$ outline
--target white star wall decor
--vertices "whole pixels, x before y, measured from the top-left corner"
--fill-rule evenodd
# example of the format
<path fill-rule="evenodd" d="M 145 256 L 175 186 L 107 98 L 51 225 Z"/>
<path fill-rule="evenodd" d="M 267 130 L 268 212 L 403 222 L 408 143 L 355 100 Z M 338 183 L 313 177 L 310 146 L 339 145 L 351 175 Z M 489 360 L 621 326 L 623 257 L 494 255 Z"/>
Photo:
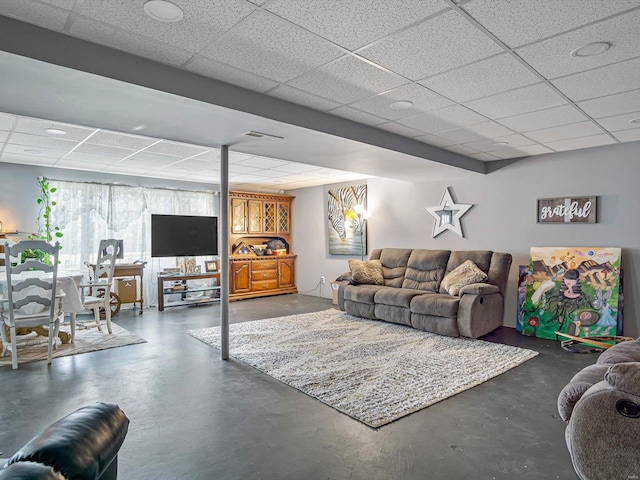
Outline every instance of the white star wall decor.
<path fill-rule="evenodd" d="M 424 207 L 425 211 L 435 218 L 436 221 L 434 227 L 433 238 L 435 238 L 446 230 L 450 230 L 456 233 L 464 239 L 464 235 L 461 226 L 460 220 L 471 208 L 473 204 L 459 204 L 454 202 L 450 193 L 449 188 L 447 188 L 444 193 L 439 205 L 428 207 Z"/>

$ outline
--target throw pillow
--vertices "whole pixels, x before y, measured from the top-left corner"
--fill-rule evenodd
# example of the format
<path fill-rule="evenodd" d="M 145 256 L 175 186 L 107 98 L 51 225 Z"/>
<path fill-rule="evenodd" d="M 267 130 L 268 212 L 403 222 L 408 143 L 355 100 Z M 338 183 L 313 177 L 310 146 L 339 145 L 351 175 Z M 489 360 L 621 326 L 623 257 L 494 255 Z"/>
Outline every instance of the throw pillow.
<path fill-rule="evenodd" d="M 384 285 L 384 279 L 381 261 L 379 260 L 359 261 L 361 260 L 350 259 L 348 262 L 351 272 L 352 282 L 357 283 L 365 284 Z"/>
<path fill-rule="evenodd" d="M 442 282 L 442 287 L 451 295 L 457 296 L 461 288 L 469 284 L 485 282 L 488 277 L 482 270 L 481 271 L 473 261 L 467 260 L 445 276 Z"/>

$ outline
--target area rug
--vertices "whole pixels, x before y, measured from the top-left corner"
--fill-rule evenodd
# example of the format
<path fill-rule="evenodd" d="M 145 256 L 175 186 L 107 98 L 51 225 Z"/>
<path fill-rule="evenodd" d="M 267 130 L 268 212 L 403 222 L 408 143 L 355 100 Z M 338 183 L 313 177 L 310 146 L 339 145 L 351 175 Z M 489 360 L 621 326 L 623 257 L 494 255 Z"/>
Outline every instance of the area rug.
<path fill-rule="evenodd" d="M 78 322 L 76 326 L 75 343 L 61 344 L 60 339 L 56 339 L 57 349 L 53 350 L 52 356 L 54 358 L 79 354 L 142 343 L 146 343 L 146 341 L 112 322 L 112 334 L 108 334 L 106 324 L 102 326 L 102 332 L 98 331 L 96 324 L 92 321 L 85 323 Z M 40 336 L 29 340 L 22 346 L 18 345 L 18 364 L 20 364 L 47 359 L 47 337 Z M 0 358 L 0 367 L 11 366 L 11 354 Z M 60 330 L 69 331 L 68 326 L 62 326 Z"/>
<path fill-rule="evenodd" d="M 525 349 L 473 339 L 447 337 L 416 330 L 409 327 L 355 317 L 335 309 L 235 324 L 230 325 L 230 355 L 354 418 L 374 428 L 382 426 L 491 379 L 536 356 L 537 352 Z M 190 335 L 213 347 L 220 348 L 220 326 L 187 331 Z"/>

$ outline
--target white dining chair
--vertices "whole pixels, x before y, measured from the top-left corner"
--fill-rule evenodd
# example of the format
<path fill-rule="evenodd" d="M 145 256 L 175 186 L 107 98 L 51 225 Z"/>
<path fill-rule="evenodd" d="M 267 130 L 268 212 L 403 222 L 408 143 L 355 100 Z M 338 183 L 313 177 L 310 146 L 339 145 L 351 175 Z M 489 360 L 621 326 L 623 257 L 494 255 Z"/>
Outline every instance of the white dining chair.
<path fill-rule="evenodd" d="M 5 241 L 5 255 L 7 287 L 7 301 L 8 307 L 2 314 L 2 319 L 0 331 L 3 345 L 2 357 L 11 352 L 12 358 L 12 368 L 17 370 L 18 342 L 16 329 L 21 328 L 46 327 L 48 331 L 48 340 L 47 363 L 51 365 L 52 357 L 52 351 L 55 347 L 55 339 L 58 334 L 61 312 L 61 303 L 62 294 L 57 294 L 56 289 L 59 243 L 52 245 L 42 240 L 25 240 L 12 245 Z M 45 263 L 44 258 L 30 258 L 22 263 L 11 262 L 11 256 L 20 258 L 25 250 L 45 253 L 52 264 Z M 7 336 L 7 327 L 9 331 L 9 340 Z"/>
<path fill-rule="evenodd" d="M 96 323 L 99 331 L 102 331 L 101 324 L 101 309 L 105 314 L 108 334 L 112 334 L 111 313 L 111 291 L 115 266 L 116 258 L 118 251 L 118 240 L 114 239 L 100 240 L 97 261 L 89 282 L 79 285 L 82 304 L 87 309 L 93 310 Z M 71 341 L 73 342 L 75 338 L 75 333 L 76 313 L 70 314 L 71 334 Z"/>

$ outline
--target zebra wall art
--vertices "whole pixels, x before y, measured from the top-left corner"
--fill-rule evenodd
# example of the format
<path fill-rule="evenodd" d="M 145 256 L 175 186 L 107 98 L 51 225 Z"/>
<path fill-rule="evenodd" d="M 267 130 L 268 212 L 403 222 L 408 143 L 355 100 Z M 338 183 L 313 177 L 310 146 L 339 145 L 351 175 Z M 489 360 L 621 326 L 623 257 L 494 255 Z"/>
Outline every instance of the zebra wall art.
<path fill-rule="evenodd" d="M 358 255 L 362 252 L 366 252 L 366 222 L 364 223 L 362 235 L 361 237 L 360 226 L 357 222 L 350 220 L 348 213 L 354 206 L 360 204 L 366 207 L 367 193 L 367 185 L 357 185 L 328 190 L 328 234 L 329 254 L 354 255 Z"/>

